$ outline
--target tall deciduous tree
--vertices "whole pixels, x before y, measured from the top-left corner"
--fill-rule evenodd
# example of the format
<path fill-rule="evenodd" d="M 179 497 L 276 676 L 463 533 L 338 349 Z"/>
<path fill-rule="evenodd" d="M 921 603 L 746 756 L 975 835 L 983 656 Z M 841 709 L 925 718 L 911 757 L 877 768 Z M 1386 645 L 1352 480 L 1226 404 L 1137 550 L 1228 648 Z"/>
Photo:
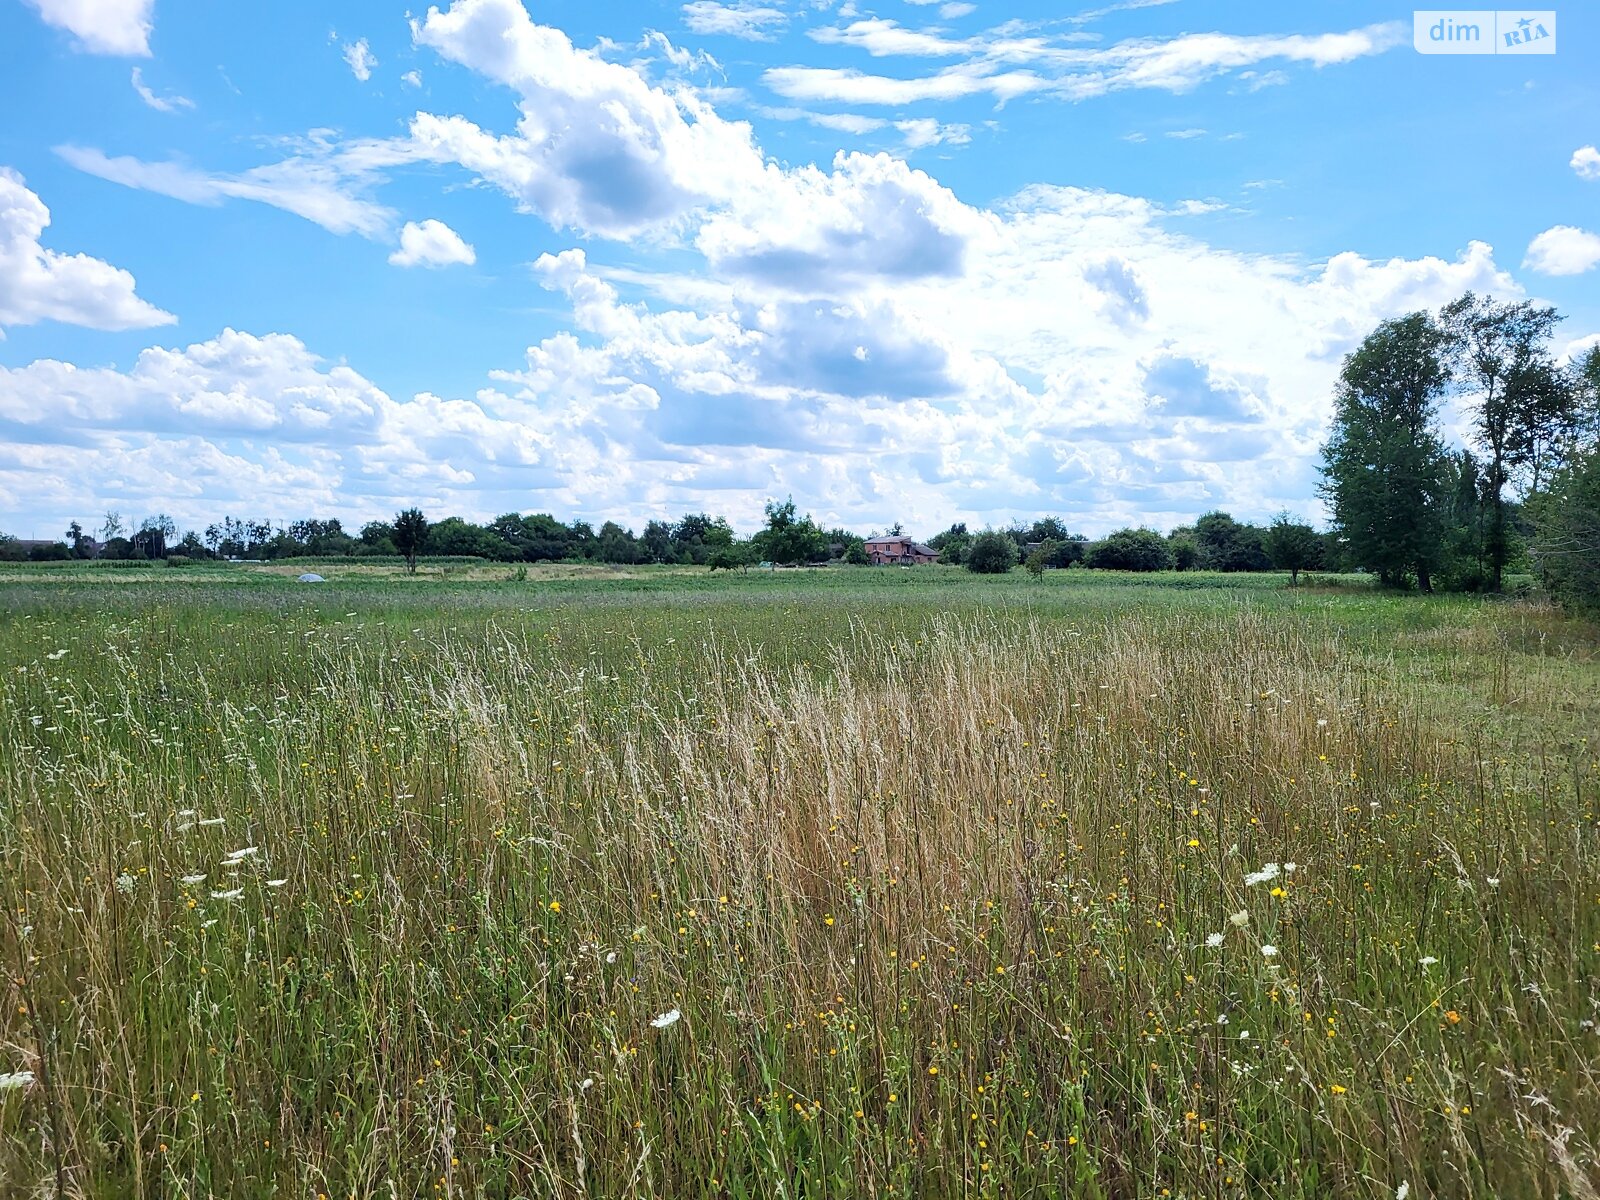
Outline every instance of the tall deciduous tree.
<path fill-rule="evenodd" d="M 392 539 L 397 551 L 404 556 L 409 573 L 415 573 L 417 556 L 422 551 L 428 536 L 429 524 L 421 510 L 414 507 L 398 513 L 393 524 Z"/>
<path fill-rule="evenodd" d="M 1527 302 L 1503 303 L 1469 292 L 1441 310 L 1441 321 L 1447 333 L 1455 378 L 1468 400 L 1475 439 L 1485 458 L 1483 488 L 1490 514 L 1484 544 L 1493 588 L 1499 591 L 1509 553 L 1505 491 L 1518 470 L 1529 470 L 1531 486 L 1537 491 L 1541 474 L 1549 474 L 1551 451 L 1562 436 L 1573 413 L 1572 387 L 1552 356 L 1549 343 L 1560 317 L 1554 309 Z"/>
<path fill-rule="evenodd" d="M 773 563 L 798 565 L 826 557 L 827 547 L 826 537 L 810 516 L 798 517 L 795 503 L 791 497 L 782 502 L 771 501 L 764 507 L 768 525 L 752 539 L 756 551 Z"/>
<path fill-rule="evenodd" d="M 1322 545 L 1320 535 L 1309 525 L 1294 521 L 1286 510 L 1275 517 L 1264 538 L 1265 549 L 1275 567 L 1291 573 L 1291 587 L 1297 586 L 1299 572 L 1316 566 L 1320 560 Z"/>
<path fill-rule="evenodd" d="M 1445 454 L 1437 429 L 1437 410 L 1450 382 L 1444 330 L 1425 312 L 1383 322 L 1345 359 L 1336 391 L 1332 434 L 1323 449 L 1323 495 L 1329 504 L 1348 559 L 1354 565 L 1376 572 L 1385 584 L 1398 587 L 1414 574 L 1419 587 L 1428 591 L 1442 552 Z"/>

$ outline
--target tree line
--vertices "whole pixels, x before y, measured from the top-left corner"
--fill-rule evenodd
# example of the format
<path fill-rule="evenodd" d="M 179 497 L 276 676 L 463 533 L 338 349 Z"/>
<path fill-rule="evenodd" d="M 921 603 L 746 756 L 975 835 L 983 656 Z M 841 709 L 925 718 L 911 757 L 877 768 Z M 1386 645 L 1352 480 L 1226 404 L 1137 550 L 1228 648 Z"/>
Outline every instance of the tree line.
<path fill-rule="evenodd" d="M 130 527 L 117 512 L 105 514 L 97 540 L 74 521 L 62 541 L 30 545 L 0 540 L 0 558 L 145 560 L 271 560 L 305 558 L 401 558 L 411 566 L 427 558 L 475 558 L 501 562 L 586 561 L 619 565 L 652 564 L 700 565 L 716 569 L 744 569 L 762 562 L 790 566 L 829 563 L 867 565 L 866 536 L 821 525 L 789 499 L 767 503 L 764 526 L 748 538 L 740 537 L 726 519 L 693 512 L 673 522 L 653 520 L 639 533 L 609 520 L 596 530 L 587 521 L 562 522 L 550 514 L 507 514 L 483 525 L 452 516 L 433 523 L 416 507 L 348 533 L 338 518 L 298 520 L 286 526 L 231 517 L 179 537 L 173 520 L 161 514 Z M 1007 572 L 1020 564 L 1037 571 L 1075 566 L 1140 571 L 1203 569 L 1225 571 L 1335 569 L 1339 550 L 1330 536 L 1284 514 L 1267 527 L 1238 522 L 1225 512 L 1213 512 L 1163 535 L 1148 529 L 1124 529 L 1096 541 L 1071 531 L 1058 516 L 973 533 L 959 522 L 928 540 L 941 561 L 982 573 Z M 905 536 L 898 522 L 880 536 Z"/>
<path fill-rule="evenodd" d="M 975 532 L 960 522 L 928 539 L 940 562 L 982 573 L 1063 569 L 1282 571 L 1365 571 L 1394 588 L 1499 591 L 1509 572 L 1534 572 L 1555 594 L 1574 605 L 1600 607 L 1600 345 L 1568 364 L 1556 361 L 1551 342 L 1561 318 L 1552 307 L 1467 294 L 1435 313 L 1421 311 L 1381 323 L 1343 362 L 1336 386 L 1331 432 L 1322 452 L 1320 489 L 1332 518 L 1322 532 L 1285 511 L 1264 526 L 1238 521 L 1222 510 L 1166 532 L 1127 527 L 1095 540 L 1074 532 L 1055 516 Z M 562 521 L 550 514 L 507 513 L 483 525 L 453 515 L 433 523 L 416 507 L 348 532 L 338 518 L 298 520 L 286 526 L 231 516 L 180 536 L 172 518 L 159 514 L 133 525 L 108 512 L 93 536 L 75 520 L 59 541 L 25 545 L 0 533 L 0 559 L 252 559 L 386 557 L 402 559 L 414 570 L 419 559 L 468 557 L 502 562 L 585 561 L 620 565 L 673 564 L 744 570 L 754 564 L 868 563 L 864 537 L 801 514 L 792 498 L 767 503 L 763 528 L 743 539 L 724 518 L 691 512 L 675 521 L 651 520 L 638 532 L 617 522 Z M 1442 406 L 1458 399 L 1471 431 L 1466 445 L 1451 447 L 1440 424 Z"/>

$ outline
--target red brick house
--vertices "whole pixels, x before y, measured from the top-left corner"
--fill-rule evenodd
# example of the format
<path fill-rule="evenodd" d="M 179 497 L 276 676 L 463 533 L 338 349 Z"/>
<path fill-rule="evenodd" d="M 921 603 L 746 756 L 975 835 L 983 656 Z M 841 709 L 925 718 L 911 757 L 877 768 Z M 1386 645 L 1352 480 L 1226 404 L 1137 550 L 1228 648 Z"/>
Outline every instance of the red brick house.
<path fill-rule="evenodd" d="M 869 538 L 865 542 L 865 551 L 871 565 L 921 565 L 937 562 L 939 552 L 908 537 L 898 535 Z"/>

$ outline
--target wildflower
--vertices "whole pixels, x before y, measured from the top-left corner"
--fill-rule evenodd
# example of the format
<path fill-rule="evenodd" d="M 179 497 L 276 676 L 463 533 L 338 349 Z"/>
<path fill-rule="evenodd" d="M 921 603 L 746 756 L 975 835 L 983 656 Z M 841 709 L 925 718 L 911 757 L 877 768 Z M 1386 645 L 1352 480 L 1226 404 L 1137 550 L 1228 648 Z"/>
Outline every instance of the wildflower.
<path fill-rule="evenodd" d="M 234 866 L 259 855 L 259 849 L 252 845 L 243 847 L 228 854 L 224 860 L 224 866 Z"/>
<path fill-rule="evenodd" d="M 1492 888 L 1498 888 L 1500 885 L 1500 879 L 1497 877 L 1486 877 L 1486 883 Z"/>
<path fill-rule="evenodd" d="M 1292 874 L 1296 872 L 1298 864 L 1294 862 L 1288 862 L 1284 864 L 1284 872 L 1287 874 Z"/>
<path fill-rule="evenodd" d="M 1270 958 L 1276 957 L 1278 953 L 1277 946 L 1270 944 L 1263 944 L 1260 948 L 1263 957 Z"/>
<path fill-rule="evenodd" d="M 580 1091 L 586 1091 L 594 1085 L 594 1081 L 592 1077 L 585 1077 L 579 1084 Z"/>
<path fill-rule="evenodd" d="M 1224 934 L 1217 932 L 1208 935 L 1206 942 L 1207 948 L 1216 948 L 1222 946 L 1224 939 Z"/>
<path fill-rule="evenodd" d="M 672 1026 L 680 1020 L 682 1014 L 676 1007 L 659 1015 L 651 1020 L 650 1024 L 657 1029 L 662 1029 Z"/>
<path fill-rule="evenodd" d="M 1265 864 L 1261 870 L 1245 876 L 1244 880 L 1245 886 L 1254 886 L 1259 883 L 1271 881 L 1279 876 L 1281 869 L 1279 863 L 1273 862 Z"/>
<path fill-rule="evenodd" d="M 225 900 L 234 900 L 242 897 L 244 890 L 242 887 L 228 890 L 213 890 L 210 896 L 214 899 Z"/>
<path fill-rule="evenodd" d="M 1407 1200 L 1410 1190 L 1408 1180 L 1400 1184 L 1396 1190 L 1395 1195 L 1395 1200 Z"/>
<path fill-rule="evenodd" d="M 1246 1041 L 1251 1038 L 1251 1034 L 1249 1030 L 1242 1030 L 1239 1035 L 1239 1039 L 1242 1041 Z"/>
<path fill-rule="evenodd" d="M 10 1073 L 0 1073 L 0 1091 L 11 1090 L 25 1087 L 34 1082 L 35 1077 L 33 1071 L 25 1070 L 20 1072 Z"/>
<path fill-rule="evenodd" d="M 204 882 L 207 878 L 206 874 L 200 873 L 182 876 L 179 882 L 185 886 L 194 886 Z"/>
<path fill-rule="evenodd" d="M 265 886 L 275 889 L 280 888 L 286 885 L 288 879 L 265 880 Z"/>
<path fill-rule="evenodd" d="M 1439 959 L 1434 956 L 1430 955 L 1419 958 L 1418 963 L 1425 971 L 1432 966 L 1438 963 Z"/>
<path fill-rule="evenodd" d="M 1447 1011 L 1445 1015 L 1446 1020 L 1452 1025 L 1459 1024 L 1463 1019 L 1460 1013 L 1456 1010 L 1452 1009 Z"/>
<path fill-rule="evenodd" d="M 118 875 L 115 881 L 116 890 L 127 897 L 132 895 L 136 885 L 136 879 L 131 875 L 125 872 Z"/>
<path fill-rule="evenodd" d="M 1237 928 L 1242 928 L 1247 925 L 1250 919 L 1250 914 L 1248 910 L 1240 910 L 1230 915 L 1229 920 L 1232 925 Z"/>
<path fill-rule="evenodd" d="M 226 818 L 222 817 L 211 818 L 199 820 L 198 825 L 202 827 L 218 827 L 226 824 Z"/>
<path fill-rule="evenodd" d="M 59 649 L 46 655 L 46 658 L 50 661 L 58 661 L 68 653 L 68 649 Z"/>
<path fill-rule="evenodd" d="M 1187 844 L 1191 848 L 1195 848 L 1200 846 L 1200 840 L 1191 838 Z"/>
<path fill-rule="evenodd" d="M 558 914 L 561 912 L 561 906 L 559 900 L 551 900 L 548 906 L 550 912 Z"/>
<path fill-rule="evenodd" d="M 605 959 L 606 964 L 609 965 L 615 964 L 618 956 L 616 951 L 611 951 L 606 954 Z"/>
<path fill-rule="evenodd" d="M 1337 1084 L 1333 1084 L 1330 1088 L 1331 1093 L 1334 1095 L 1341 1095 L 1346 1094 L 1347 1090 L 1344 1086 Z"/>
<path fill-rule="evenodd" d="M 1216 1024 L 1220 1026 L 1227 1025 L 1228 1023 L 1228 1016 L 1224 1013 L 1219 1013 L 1216 1018 Z"/>

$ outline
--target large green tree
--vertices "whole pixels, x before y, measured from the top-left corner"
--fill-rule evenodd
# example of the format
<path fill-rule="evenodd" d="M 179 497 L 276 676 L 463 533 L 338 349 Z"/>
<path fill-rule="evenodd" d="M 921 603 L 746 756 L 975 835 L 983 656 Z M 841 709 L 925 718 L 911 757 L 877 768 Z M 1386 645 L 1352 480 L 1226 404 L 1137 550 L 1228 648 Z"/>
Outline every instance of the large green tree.
<path fill-rule="evenodd" d="M 1437 427 L 1438 406 L 1450 383 L 1445 330 L 1426 313 L 1420 312 L 1381 323 L 1344 361 L 1335 394 L 1332 432 L 1323 449 L 1323 491 L 1348 562 L 1376 573 L 1384 584 L 1398 587 L 1414 577 L 1421 590 L 1430 591 L 1443 549 L 1446 456 Z"/>
<path fill-rule="evenodd" d="M 429 530 L 429 523 L 420 509 L 414 507 L 399 512 L 393 522 L 391 538 L 398 552 L 405 557 L 408 572 L 415 574 L 417 558 L 425 546 Z"/>
<path fill-rule="evenodd" d="M 826 536 L 809 515 L 802 517 L 798 515 L 795 503 L 791 497 L 782 502 L 771 501 L 764 507 L 768 525 L 751 539 L 755 550 L 766 561 L 780 564 L 797 565 L 824 559 L 828 549 Z"/>
<path fill-rule="evenodd" d="M 1553 453 L 1568 429 L 1573 411 L 1572 389 L 1567 375 L 1558 368 L 1549 344 L 1560 317 L 1553 308 L 1526 301 L 1505 304 L 1470 292 L 1443 308 L 1441 317 L 1456 380 L 1468 403 L 1474 438 L 1484 457 L 1482 487 L 1488 511 L 1484 550 L 1493 589 L 1499 591 L 1510 552 L 1505 491 L 1518 471 L 1528 471 L 1531 490 L 1537 490 L 1552 466 Z"/>
<path fill-rule="evenodd" d="M 1003 532 L 988 530 L 977 534 L 969 544 L 964 563 L 970 572 L 985 574 L 1001 574 L 1009 572 L 1018 562 L 1019 552 L 1014 540 Z"/>
<path fill-rule="evenodd" d="M 1319 566 L 1322 552 L 1322 538 L 1310 525 L 1295 521 L 1286 510 L 1275 517 L 1264 536 L 1265 550 L 1274 566 L 1291 574 L 1291 587 L 1297 586 L 1299 572 Z"/>

